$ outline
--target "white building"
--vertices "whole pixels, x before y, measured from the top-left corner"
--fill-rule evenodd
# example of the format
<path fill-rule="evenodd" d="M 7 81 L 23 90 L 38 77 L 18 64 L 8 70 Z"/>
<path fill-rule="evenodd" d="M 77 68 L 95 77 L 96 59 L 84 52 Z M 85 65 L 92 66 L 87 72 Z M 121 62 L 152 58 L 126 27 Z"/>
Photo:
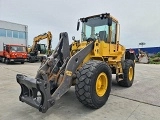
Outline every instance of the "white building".
<path fill-rule="evenodd" d="M 28 38 L 28 26 L 20 24 L 9 22 L 0 20 L 0 49 L 1 47 L 3 44 L 3 43 L 6 44 L 18 44 L 27 46 Z"/>

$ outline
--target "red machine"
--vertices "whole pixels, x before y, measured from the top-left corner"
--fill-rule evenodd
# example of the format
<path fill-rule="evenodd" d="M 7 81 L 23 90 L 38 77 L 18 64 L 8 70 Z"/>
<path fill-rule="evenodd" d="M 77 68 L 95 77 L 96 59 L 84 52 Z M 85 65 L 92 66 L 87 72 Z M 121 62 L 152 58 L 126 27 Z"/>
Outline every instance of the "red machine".
<path fill-rule="evenodd" d="M 21 62 L 21 64 L 25 64 L 24 63 L 27 59 L 28 55 L 27 57 L 27 53 L 26 46 L 21 45 L 7 44 L 3 44 L 3 50 L 0 51 L 0 61 L 5 63 L 8 64 L 12 62 Z"/>

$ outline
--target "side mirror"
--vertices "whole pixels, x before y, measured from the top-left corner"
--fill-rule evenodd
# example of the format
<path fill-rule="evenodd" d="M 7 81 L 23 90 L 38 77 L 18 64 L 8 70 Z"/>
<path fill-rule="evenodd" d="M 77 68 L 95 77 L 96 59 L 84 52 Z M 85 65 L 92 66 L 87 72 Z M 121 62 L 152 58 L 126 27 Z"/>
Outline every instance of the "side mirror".
<path fill-rule="evenodd" d="M 109 17 L 108 20 L 108 26 L 112 26 L 112 18 Z"/>
<path fill-rule="evenodd" d="M 80 21 L 78 21 L 77 24 L 77 32 L 79 29 L 80 25 Z"/>
<path fill-rule="evenodd" d="M 3 46 L 3 50 L 6 50 L 6 46 Z"/>

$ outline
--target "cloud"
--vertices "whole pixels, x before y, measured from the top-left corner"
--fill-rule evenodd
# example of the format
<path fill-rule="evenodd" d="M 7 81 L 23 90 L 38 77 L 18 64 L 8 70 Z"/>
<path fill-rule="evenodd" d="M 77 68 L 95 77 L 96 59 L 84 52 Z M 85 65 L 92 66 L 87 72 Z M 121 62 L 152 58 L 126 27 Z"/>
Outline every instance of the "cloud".
<path fill-rule="evenodd" d="M 82 17 L 86 17 L 91 15 L 109 12 L 115 17 L 119 20 L 121 27 L 121 32 L 120 39 L 122 44 L 128 48 L 133 47 L 137 47 L 139 42 L 145 42 L 147 46 L 160 46 L 160 23 L 159 25 L 160 17 L 159 13 L 160 9 L 160 0 L 154 0 L 154 2 L 149 0 L 133 0 L 135 1 L 123 0 L 119 1 L 115 0 L 110 1 L 108 0 L 96 0 L 92 1 L 88 0 L 82 0 L 78 1 L 72 0 L 67 1 L 65 0 L 36 0 L 32 1 L 30 0 L 26 1 L 16 0 L 0 0 L 0 19 L 3 20 L 19 23 L 23 24 L 28 25 L 29 31 L 29 44 L 33 44 L 32 43 L 33 38 L 39 34 L 49 31 L 51 31 L 53 35 L 53 41 L 52 46 L 55 47 L 58 42 L 59 34 L 61 32 L 68 32 L 70 40 L 72 43 L 71 37 L 74 36 L 78 39 L 80 39 L 80 31 L 77 33 L 76 28 L 77 20 Z"/>

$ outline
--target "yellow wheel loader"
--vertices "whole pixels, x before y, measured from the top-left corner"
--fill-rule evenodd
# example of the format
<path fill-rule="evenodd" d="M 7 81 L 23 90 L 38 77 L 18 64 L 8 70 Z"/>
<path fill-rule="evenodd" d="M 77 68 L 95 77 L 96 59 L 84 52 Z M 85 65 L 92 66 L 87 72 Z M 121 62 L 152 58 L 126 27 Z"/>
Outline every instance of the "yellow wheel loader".
<path fill-rule="evenodd" d="M 92 108 L 97 109 L 103 106 L 106 102 L 110 94 L 112 82 L 112 74 L 116 74 L 116 79 L 119 85 L 124 87 L 128 87 L 132 86 L 134 78 L 134 70 L 135 66 L 134 61 L 130 57 L 130 52 L 125 49 L 119 42 L 119 24 L 117 20 L 108 13 L 91 16 L 84 18 L 80 18 L 77 24 L 77 30 L 79 30 L 80 22 L 82 23 L 82 29 L 81 40 L 76 40 L 73 36 L 73 44 L 69 45 L 68 35 L 66 32 L 60 33 L 59 42 L 57 46 L 51 56 L 47 58 L 47 60 L 43 62 L 38 70 L 35 78 L 30 78 L 26 76 L 21 74 L 17 74 L 16 78 L 21 87 L 21 93 L 19 97 L 19 100 L 28 104 L 36 108 L 41 112 L 45 113 L 49 108 L 55 104 L 56 100 L 60 99 L 69 89 L 71 86 L 75 85 L 75 91 L 77 99 L 83 104 L 88 107 Z"/>

